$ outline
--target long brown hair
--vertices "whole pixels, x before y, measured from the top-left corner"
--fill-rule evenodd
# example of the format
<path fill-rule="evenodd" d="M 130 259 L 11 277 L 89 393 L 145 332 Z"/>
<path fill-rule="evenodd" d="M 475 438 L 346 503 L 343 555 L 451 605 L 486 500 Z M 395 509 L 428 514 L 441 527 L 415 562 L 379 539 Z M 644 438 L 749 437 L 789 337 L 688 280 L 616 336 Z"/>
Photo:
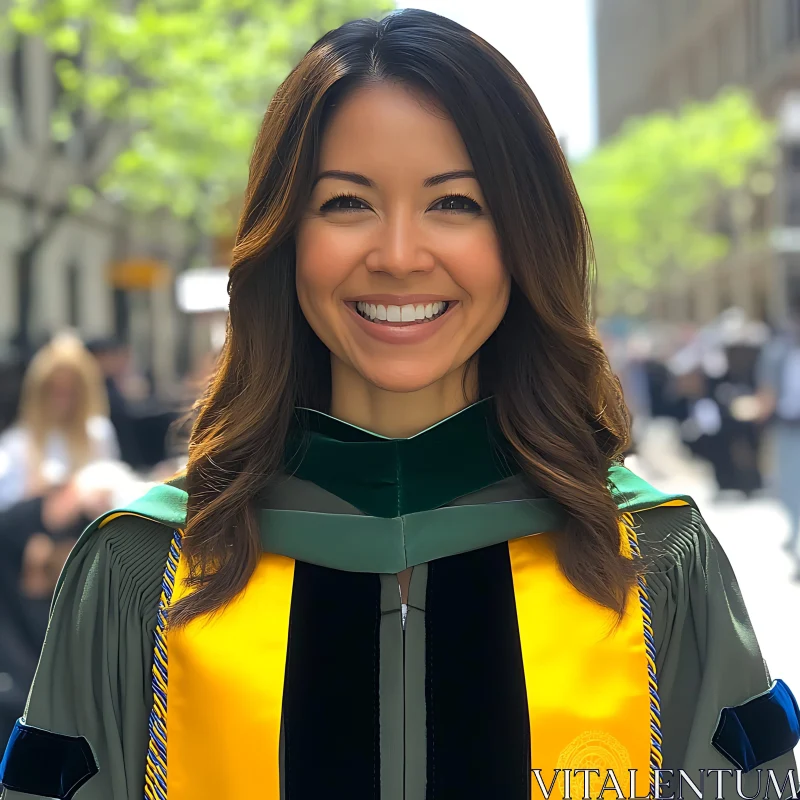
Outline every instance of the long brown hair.
<path fill-rule="evenodd" d="M 570 520 L 557 545 L 561 569 L 579 591 L 621 614 L 636 569 L 632 562 L 620 556 L 618 512 L 607 485 L 609 467 L 627 446 L 629 425 L 622 398 L 590 319 L 591 244 L 584 214 L 558 141 L 532 91 L 509 62 L 484 41 L 456 23 L 427 12 L 408 9 L 379 21 L 358 20 L 330 32 L 315 44 L 274 95 L 256 142 L 229 281 L 230 323 L 218 371 L 201 402 L 191 439 L 186 487 L 190 497 L 185 546 L 196 591 L 176 605 L 171 621 L 178 626 L 201 614 L 217 610 L 244 588 L 256 565 L 260 550 L 254 499 L 282 466 L 285 439 L 296 403 L 326 411 L 330 398 L 330 357 L 301 314 L 294 287 L 294 232 L 313 188 L 321 139 L 331 110 L 353 87 L 376 81 L 398 81 L 431 97 L 451 116 L 460 131 L 490 209 L 513 286 L 505 319 L 477 356 L 481 395 L 495 395 L 499 423 L 517 455 L 523 474 L 566 507 Z"/>

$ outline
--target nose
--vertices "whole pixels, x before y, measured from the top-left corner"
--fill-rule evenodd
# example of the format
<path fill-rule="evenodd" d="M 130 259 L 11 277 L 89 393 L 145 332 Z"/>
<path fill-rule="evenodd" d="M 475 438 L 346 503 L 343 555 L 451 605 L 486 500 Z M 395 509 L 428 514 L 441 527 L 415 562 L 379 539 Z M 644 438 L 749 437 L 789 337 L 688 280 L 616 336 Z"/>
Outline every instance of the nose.
<path fill-rule="evenodd" d="M 425 242 L 420 227 L 411 214 L 395 214 L 384 221 L 380 228 L 375 245 L 367 256 L 366 265 L 370 272 L 385 273 L 398 278 L 402 278 L 414 273 L 432 271 L 435 265 L 435 258 Z"/>

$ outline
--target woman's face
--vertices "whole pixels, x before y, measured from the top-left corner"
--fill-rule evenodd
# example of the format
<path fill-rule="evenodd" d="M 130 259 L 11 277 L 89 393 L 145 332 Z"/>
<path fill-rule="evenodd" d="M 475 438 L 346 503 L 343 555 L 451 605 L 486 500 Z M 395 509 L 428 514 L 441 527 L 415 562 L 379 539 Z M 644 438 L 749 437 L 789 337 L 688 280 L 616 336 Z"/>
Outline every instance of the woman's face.
<path fill-rule="evenodd" d="M 297 293 L 302 310 L 311 327 L 332 353 L 333 359 L 371 384 L 388 391 L 412 393 L 460 371 L 501 322 L 508 303 L 510 281 L 502 263 L 494 226 L 461 137 L 452 121 L 405 86 L 382 84 L 356 90 L 335 110 L 322 142 L 319 172 L 311 200 L 297 234 Z"/>
<path fill-rule="evenodd" d="M 79 378 L 72 369 L 65 367 L 59 367 L 53 371 L 44 388 L 50 421 L 54 424 L 64 424 L 70 421 L 77 411 L 80 402 L 81 386 Z"/>

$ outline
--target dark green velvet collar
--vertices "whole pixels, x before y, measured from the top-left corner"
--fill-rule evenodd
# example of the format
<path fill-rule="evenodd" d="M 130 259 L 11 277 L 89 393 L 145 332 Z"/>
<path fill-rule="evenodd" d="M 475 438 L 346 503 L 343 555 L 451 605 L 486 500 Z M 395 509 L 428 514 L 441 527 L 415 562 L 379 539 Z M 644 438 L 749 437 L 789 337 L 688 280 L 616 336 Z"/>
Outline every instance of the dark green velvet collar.
<path fill-rule="evenodd" d="M 474 404 L 418 434 L 407 439 L 390 439 L 354 426 L 317 411 L 298 408 L 287 448 L 287 471 L 299 478 L 310 481 L 350 503 L 364 513 L 375 517 L 392 518 L 442 507 L 455 499 L 487 487 L 518 472 L 496 424 L 492 400 L 488 399 Z"/>
<path fill-rule="evenodd" d="M 356 514 L 326 513 L 297 510 L 261 509 L 259 515 L 262 547 L 264 551 L 339 570 L 379 573 L 397 573 L 408 567 L 529 535 L 561 529 L 566 517 L 563 508 L 549 497 L 524 500 L 459 505 L 415 512 L 389 518 Z M 187 493 L 175 484 L 161 484 L 126 508 L 115 509 L 97 520 L 85 531 L 84 537 L 91 536 L 109 518 L 126 513 L 151 519 L 172 528 L 182 529 L 186 524 Z M 694 505 L 690 497 L 663 494 L 621 466 L 613 466 L 609 472 L 610 489 L 621 511 L 640 512 L 677 500 Z"/>
<path fill-rule="evenodd" d="M 507 445 L 497 429 L 492 400 L 477 403 L 409 439 L 387 439 L 315 411 L 298 410 L 287 451 L 287 470 L 348 502 L 362 513 L 338 513 L 264 507 L 258 511 L 262 550 L 333 569 L 375 573 L 397 573 L 409 567 L 529 535 L 561 529 L 567 517 L 563 508 L 549 496 L 500 501 L 451 502 L 486 488 L 518 472 Z M 118 513 L 136 514 L 182 530 L 185 525 L 188 498 L 181 486 L 165 484 L 157 487 L 126 509 L 119 509 L 96 521 L 85 533 L 87 537 L 108 518 Z M 690 498 L 674 498 L 660 493 L 620 465 L 609 469 L 609 488 L 621 511 L 643 511 L 676 499 L 691 503 Z"/>

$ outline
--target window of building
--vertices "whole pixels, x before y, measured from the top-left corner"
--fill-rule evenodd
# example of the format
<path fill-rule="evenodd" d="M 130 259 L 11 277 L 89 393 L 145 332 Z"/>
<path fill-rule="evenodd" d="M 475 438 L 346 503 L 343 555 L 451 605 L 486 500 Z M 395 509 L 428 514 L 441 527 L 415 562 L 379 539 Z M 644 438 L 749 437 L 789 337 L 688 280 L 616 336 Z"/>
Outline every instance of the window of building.
<path fill-rule="evenodd" d="M 719 66 L 720 62 L 720 44 L 719 35 L 712 36 L 705 47 L 696 51 L 699 64 L 699 84 L 697 91 L 701 98 L 709 99 L 714 95 L 720 84 Z"/>
<path fill-rule="evenodd" d="M 732 71 L 733 57 L 731 37 L 732 30 L 730 24 L 724 21 L 717 30 L 714 39 L 714 45 L 717 50 L 717 72 L 716 89 L 732 80 Z"/>
<path fill-rule="evenodd" d="M 762 22 L 763 4 L 757 0 L 747 0 L 745 5 L 747 16 L 746 28 L 747 32 L 748 70 L 752 72 L 758 69 L 761 65 L 763 58 L 763 26 Z"/>
<path fill-rule="evenodd" d="M 798 36 L 798 23 L 800 19 L 798 15 L 798 0 L 783 0 L 782 4 L 774 3 L 778 7 L 776 23 L 780 29 L 779 39 L 782 45 L 786 47 L 792 47 L 797 40 Z"/>
<path fill-rule="evenodd" d="M 791 46 L 796 45 L 800 39 L 800 0 L 785 0 L 786 12 L 786 29 L 787 43 Z"/>
<path fill-rule="evenodd" d="M 66 285 L 68 321 L 69 326 L 79 330 L 81 323 L 81 303 L 80 292 L 81 288 L 80 283 L 80 265 L 73 261 L 68 264 L 66 268 Z"/>
<path fill-rule="evenodd" d="M 747 5 L 741 3 L 732 9 L 728 30 L 728 36 L 725 45 L 728 49 L 729 55 L 729 72 L 724 75 L 726 82 L 744 82 L 747 76 L 748 68 L 748 27 L 749 23 Z"/>
<path fill-rule="evenodd" d="M 131 328 L 131 314 L 129 300 L 129 293 L 126 289 L 115 288 L 113 292 L 114 324 L 115 335 L 122 341 L 128 341 L 130 336 Z"/>
<path fill-rule="evenodd" d="M 770 213 L 770 198 L 766 196 L 754 195 L 753 200 L 754 204 L 753 209 L 753 215 L 751 221 L 751 226 L 754 231 L 763 231 L 767 229 L 769 225 Z"/>
<path fill-rule="evenodd" d="M 685 63 L 686 87 L 687 95 L 691 97 L 696 97 L 700 90 L 700 80 L 697 57 L 694 51 L 689 51 L 686 55 Z"/>
<path fill-rule="evenodd" d="M 800 144 L 786 144 L 784 151 L 784 161 L 788 172 L 800 176 Z"/>
<path fill-rule="evenodd" d="M 789 144 L 784 147 L 783 153 L 784 179 L 784 224 L 789 227 L 800 227 L 800 144 Z"/>
<path fill-rule="evenodd" d="M 785 223 L 787 227 L 800 227 L 800 175 L 796 174 L 788 174 L 786 177 L 786 196 Z"/>
<path fill-rule="evenodd" d="M 20 132 L 23 139 L 28 140 L 31 134 L 26 100 L 25 61 L 25 41 L 22 37 L 18 37 L 10 54 L 10 85 Z"/>
<path fill-rule="evenodd" d="M 774 52 L 786 49 L 787 45 L 791 40 L 790 33 L 791 7 L 794 0 L 779 0 L 778 2 L 764 3 L 771 16 L 770 21 L 770 50 Z M 758 6 L 762 3 L 756 3 Z"/>

